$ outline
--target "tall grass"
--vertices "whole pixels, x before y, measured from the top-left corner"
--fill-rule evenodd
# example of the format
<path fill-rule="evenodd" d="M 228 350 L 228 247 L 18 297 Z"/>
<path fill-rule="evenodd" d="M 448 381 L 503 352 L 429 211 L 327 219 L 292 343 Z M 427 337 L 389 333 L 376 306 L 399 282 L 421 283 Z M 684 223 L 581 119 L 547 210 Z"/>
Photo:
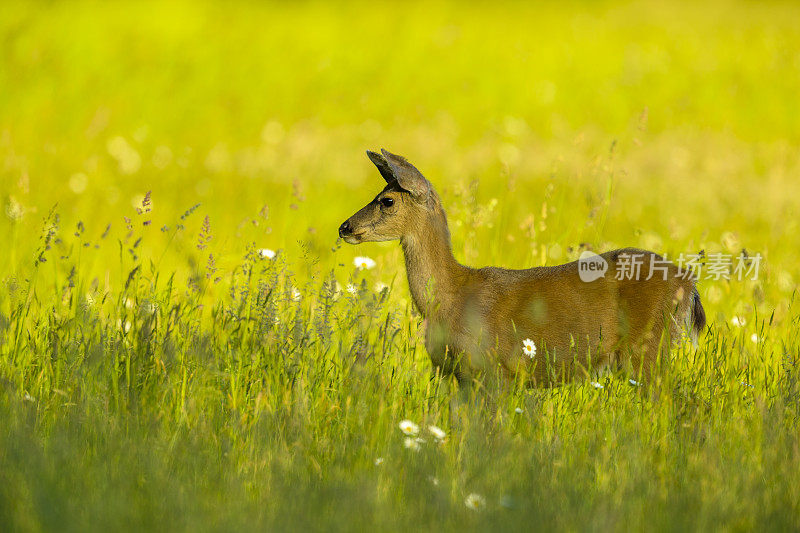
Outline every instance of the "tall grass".
<path fill-rule="evenodd" d="M 660 529 L 797 529 L 800 524 L 800 398 L 797 223 L 800 126 L 795 95 L 800 87 L 796 57 L 800 11 L 789 4 L 578 3 L 558 6 L 421 4 L 383 5 L 125 3 L 107 5 L 81 4 L 8 4 L 0 10 L 0 189 L 4 210 L 0 236 L 0 526 L 2 530 L 217 529 Z M 582 250 L 634 245 L 665 253 L 762 254 L 758 280 L 703 280 L 700 290 L 711 324 L 697 346 L 677 346 L 652 389 L 635 387 L 624 373 L 610 373 L 544 390 L 489 391 L 478 404 L 450 409 L 456 390 L 450 379 L 433 376 L 421 339 L 421 319 L 411 306 L 397 243 L 346 246 L 336 240 L 337 225 L 380 190 L 381 180 L 362 152 L 382 146 L 406 155 L 434 182 L 448 211 L 457 259 L 472 265 L 537 266 L 573 260 Z M 352 263 L 357 254 L 375 259 L 375 269 L 359 269 Z M 419 435 L 405 435 L 398 426 L 404 418 L 419 425 Z M 441 443 L 428 428 L 433 424 L 448 434 Z"/>

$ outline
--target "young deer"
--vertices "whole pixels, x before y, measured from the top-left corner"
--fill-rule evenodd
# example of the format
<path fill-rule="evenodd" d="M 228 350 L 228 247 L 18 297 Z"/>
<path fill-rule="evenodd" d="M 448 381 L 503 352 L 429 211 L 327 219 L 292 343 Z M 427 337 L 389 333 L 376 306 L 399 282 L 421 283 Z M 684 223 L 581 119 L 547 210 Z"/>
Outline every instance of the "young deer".
<path fill-rule="evenodd" d="M 443 374 L 454 374 L 461 386 L 479 376 L 498 372 L 502 377 L 532 385 L 547 385 L 568 379 L 579 369 L 585 371 L 604 365 L 630 364 L 646 382 L 659 356 L 668 354 L 672 341 L 682 336 L 682 322 L 695 338 L 705 325 L 705 315 L 692 275 L 652 252 L 626 248 L 557 266 L 514 270 L 496 267 L 470 268 L 459 264 L 453 256 L 447 220 L 440 198 L 426 178 L 405 159 L 384 150 L 380 153 L 366 152 L 388 184 L 377 196 L 340 226 L 338 235 L 350 244 L 374 241 L 401 240 L 413 304 L 426 320 L 425 345 L 433 364 Z M 639 267 L 640 276 L 615 276 L 620 263 L 632 263 L 632 256 Z"/>

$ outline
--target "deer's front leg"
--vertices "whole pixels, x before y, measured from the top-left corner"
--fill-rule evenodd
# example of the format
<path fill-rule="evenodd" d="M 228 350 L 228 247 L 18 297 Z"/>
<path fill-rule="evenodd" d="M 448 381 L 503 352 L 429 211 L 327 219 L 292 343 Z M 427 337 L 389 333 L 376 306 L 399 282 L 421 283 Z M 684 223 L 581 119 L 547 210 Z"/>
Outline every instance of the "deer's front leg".
<path fill-rule="evenodd" d="M 443 376 L 450 375 L 455 375 L 458 379 L 459 373 L 463 373 L 458 355 L 460 351 L 453 345 L 452 338 L 448 334 L 445 325 L 435 321 L 430 322 L 425 320 L 425 346 L 434 368 L 438 368 Z"/>

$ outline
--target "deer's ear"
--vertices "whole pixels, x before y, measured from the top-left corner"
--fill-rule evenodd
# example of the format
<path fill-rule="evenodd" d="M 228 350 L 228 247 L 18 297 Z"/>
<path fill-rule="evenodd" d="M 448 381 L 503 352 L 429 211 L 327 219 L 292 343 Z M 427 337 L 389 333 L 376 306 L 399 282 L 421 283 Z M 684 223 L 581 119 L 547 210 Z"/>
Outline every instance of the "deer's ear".
<path fill-rule="evenodd" d="M 393 175 L 392 170 L 387 162 L 381 154 L 367 150 L 367 156 L 371 161 L 378 169 L 381 175 L 388 184 L 393 181 L 397 178 Z"/>
<path fill-rule="evenodd" d="M 431 188 L 429 183 L 417 168 L 408 162 L 404 157 L 396 155 L 382 149 L 381 153 L 391 169 L 393 175 L 397 180 L 400 187 L 409 192 L 414 199 L 418 201 L 426 201 L 429 197 Z"/>

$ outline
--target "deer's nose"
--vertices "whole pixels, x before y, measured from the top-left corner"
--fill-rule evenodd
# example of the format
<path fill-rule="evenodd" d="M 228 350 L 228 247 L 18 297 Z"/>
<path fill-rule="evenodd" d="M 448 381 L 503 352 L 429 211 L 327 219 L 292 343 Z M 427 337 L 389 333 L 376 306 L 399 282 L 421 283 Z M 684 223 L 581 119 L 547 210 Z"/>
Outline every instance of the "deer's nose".
<path fill-rule="evenodd" d="M 348 220 L 341 224 L 339 228 L 339 237 L 343 237 L 351 233 L 351 229 L 349 220 Z"/>

